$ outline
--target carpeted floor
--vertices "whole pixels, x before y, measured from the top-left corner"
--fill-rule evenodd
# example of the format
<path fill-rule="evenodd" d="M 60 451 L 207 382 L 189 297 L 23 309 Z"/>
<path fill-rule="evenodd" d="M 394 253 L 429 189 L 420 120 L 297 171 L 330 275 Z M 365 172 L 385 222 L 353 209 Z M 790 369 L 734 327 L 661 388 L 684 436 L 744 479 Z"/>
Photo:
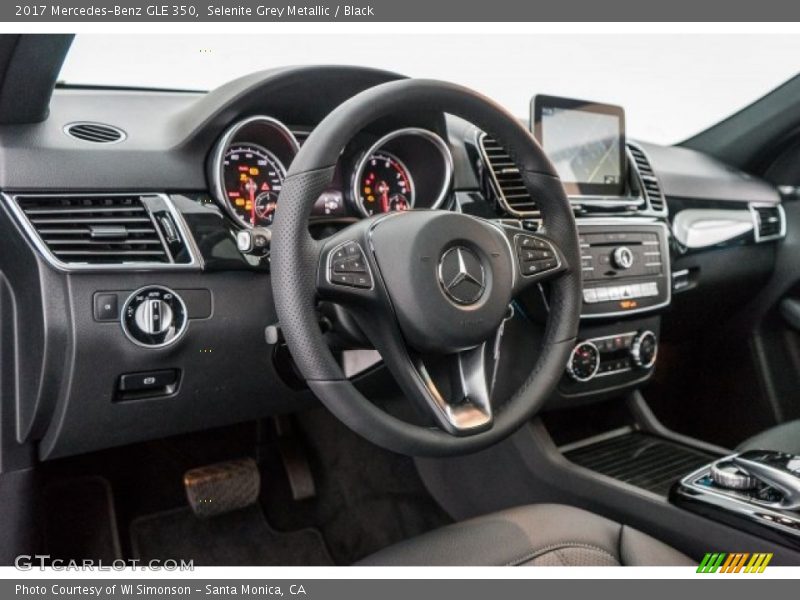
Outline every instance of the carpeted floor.
<path fill-rule="evenodd" d="M 130 524 L 132 555 L 143 561 L 173 559 L 177 558 L 194 561 L 195 566 L 265 566 L 270 565 L 293 566 L 310 566 L 331 565 L 332 562 L 319 531 L 309 528 L 284 533 L 273 530 L 266 521 L 260 507 L 252 506 L 245 509 L 207 519 L 198 519 L 189 508 L 181 508 L 140 517 Z"/>

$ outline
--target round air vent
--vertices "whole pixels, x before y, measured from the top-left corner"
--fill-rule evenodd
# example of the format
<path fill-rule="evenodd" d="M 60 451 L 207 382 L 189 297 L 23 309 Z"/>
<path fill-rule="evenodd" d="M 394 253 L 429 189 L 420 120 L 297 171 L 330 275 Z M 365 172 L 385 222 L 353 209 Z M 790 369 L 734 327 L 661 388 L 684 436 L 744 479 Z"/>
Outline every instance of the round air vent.
<path fill-rule="evenodd" d="M 71 137 L 87 142 L 108 144 L 120 142 L 125 139 L 126 135 L 124 131 L 116 127 L 106 124 L 91 122 L 75 122 L 69 124 L 64 127 L 64 132 Z"/>

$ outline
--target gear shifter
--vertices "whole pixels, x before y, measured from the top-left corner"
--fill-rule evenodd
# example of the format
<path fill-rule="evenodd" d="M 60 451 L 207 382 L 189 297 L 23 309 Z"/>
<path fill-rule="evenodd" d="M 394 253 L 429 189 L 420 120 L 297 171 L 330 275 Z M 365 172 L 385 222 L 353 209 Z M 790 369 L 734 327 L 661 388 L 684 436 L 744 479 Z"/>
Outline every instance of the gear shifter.
<path fill-rule="evenodd" d="M 781 507 L 788 509 L 800 509 L 800 457 L 789 454 L 771 451 L 764 451 L 752 450 L 732 457 L 731 463 L 753 478 L 766 485 L 777 490 L 782 496 Z"/>
<path fill-rule="evenodd" d="M 800 541 L 800 456 L 775 451 L 752 450 L 723 457 L 689 474 L 674 486 L 670 495 L 671 501 L 681 507 L 730 523 L 734 523 L 761 536 L 797 545 Z"/>

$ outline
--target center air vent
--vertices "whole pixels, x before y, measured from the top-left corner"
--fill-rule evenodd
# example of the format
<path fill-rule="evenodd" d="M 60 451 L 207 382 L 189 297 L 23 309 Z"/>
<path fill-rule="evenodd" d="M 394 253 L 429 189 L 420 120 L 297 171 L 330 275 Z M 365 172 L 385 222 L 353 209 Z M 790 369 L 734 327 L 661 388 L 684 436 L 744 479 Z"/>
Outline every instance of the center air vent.
<path fill-rule="evenodd" d="M 166 206 L 166 199 L 160 196 L 116 195 L 18 195 L 13 198 L 31 232 L 58 263 L 69 266 L 127 266 L 140 267 L 144 264 L 171 264 L 175 262 L 174 256 L 183 257 L 183 241 L 177 232 L 176 222 Z"/>
<path fill-rule="evenodd" d="M 785 217 L 782 206 L 778 205 L 767 205 L 751 204 L 750 207 L 754 220 L 755 241 L 759 242 L 782 238 L 785 234 Z"/>
<path fill-rule="evenodd" d="M 297 141 L 298 142 L 298 146 L 302 146 L 311 134 L 312 131 L 306 130 L 292 129 L 292 133 Z"/>
<path fill-rule="evenodd" d="M 69 124 L 64 128 L 64 132 L 71 137 L 87 142 L 109 144 L 119 142 L 125 139 L 126 135 L 122 130 L 113 126 L 100 123 L 88 122 L 78 122 Z"/>
<path fill-rule="evenodd" d="M 640 178 L 645 195 L 651 210 L 660 213 L 666 213 L 666 202 L 657 177 L 654 172 L 647 156 L 641 148 L 633 144 L 628 144 L 629 152 L 633 159 Z"/>
<path fill-rule="evenodd" d="M 491 186 L 504 209 L 513 216 L 538 216 L 539 213 L 535 202 L 531 197 L 516 166 L 507 151 L 494 139 L 484 133 L 480 138 L 480 147 L 490 179 Z"/>

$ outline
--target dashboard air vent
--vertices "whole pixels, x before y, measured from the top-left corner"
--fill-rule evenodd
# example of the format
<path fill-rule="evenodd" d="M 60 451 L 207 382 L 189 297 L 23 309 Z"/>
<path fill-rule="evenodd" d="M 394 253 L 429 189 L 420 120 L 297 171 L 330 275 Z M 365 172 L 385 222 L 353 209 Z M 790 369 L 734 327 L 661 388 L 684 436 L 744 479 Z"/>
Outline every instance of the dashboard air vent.
<path fill-rule="evenodd" d="M 785 217 L 783 212 L 783 208 L 779 205 L 763 205 L 751 204 L 750 206 L 754 221 L 755 240 L 759 242 L 782 238 L 785 234 Z"/>
<path fill-rule="evenodd" d="M 51 195 L 21 196 L 15 198 L 18 206 L 41 241 L 55 258 L 63 264 L 116 265 L 130 263 L 172 263 L 170 254 L 150 212 L 145 206 L 142 197 L 134 195 L 71 195 L 67 196 Z"/>
<path fill-rule="evenodd" d="M 302 130 L 292 129 L 292 133 L 295 137 L 297 141 L 299 146 L 302 146 L 311 134 L 311 131 L 306 130 Z"/>
<path fill-rule="evenodd" d="M 122 130 L 113 126 L 100 123 L 88 122 L 78 122 L 69 124 L 64 128 L 64 132 L 71 137 L 87 142 L 108 144 L 119 142 L 125 139 L 126 135 Z"/>
<path fill-rule="evenodd" d="M 495 140 L 484 133 L 480 138 L 480 147 L 487 170 L 491 178 L 492 187 L 498 195 L 499 200 L 504 209 L 512 215 L 517 216 L 532 216 L 539 215 L 535 201 L 531 197 L 520 175 L 519 171 L 507 151 Z"/>
<path fill-rule="evenodd" d="M 658 180 L 654 172 L 647 156 L 641 148 L 632 144 L 628 144 L 629 151 L 634 161 L 642 183 L 646 197 L 651 209 L 654 211 L 662 213 L 666 211 L 666 203 Z"/>

